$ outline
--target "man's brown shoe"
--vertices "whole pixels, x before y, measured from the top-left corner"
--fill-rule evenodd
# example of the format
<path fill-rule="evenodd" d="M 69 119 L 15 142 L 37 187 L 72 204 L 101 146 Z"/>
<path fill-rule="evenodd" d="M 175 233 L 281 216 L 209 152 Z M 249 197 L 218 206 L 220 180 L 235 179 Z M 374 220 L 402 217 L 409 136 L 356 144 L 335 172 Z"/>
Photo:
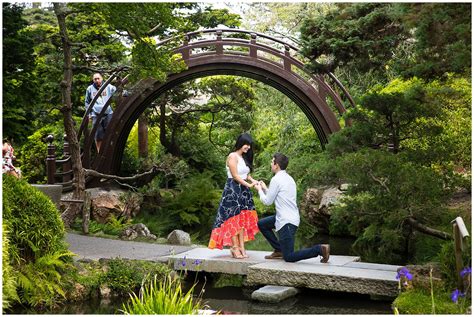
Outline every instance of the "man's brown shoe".
<path fill-rule="evenodd" d="M 274 251 L 273 253 L 264 257 L 266 259 L 281 259 L 283 258 L 283 254 L 279 251 Z"/>
<path fill-rule="evenodd" d="M 327 263 L 329 259 L 330 255 L 330 245 L 328 244 L 323 244 L 320 246 L 321 250 L 321 255 L 322 257 L 320 261 L 322 263 Z"/>

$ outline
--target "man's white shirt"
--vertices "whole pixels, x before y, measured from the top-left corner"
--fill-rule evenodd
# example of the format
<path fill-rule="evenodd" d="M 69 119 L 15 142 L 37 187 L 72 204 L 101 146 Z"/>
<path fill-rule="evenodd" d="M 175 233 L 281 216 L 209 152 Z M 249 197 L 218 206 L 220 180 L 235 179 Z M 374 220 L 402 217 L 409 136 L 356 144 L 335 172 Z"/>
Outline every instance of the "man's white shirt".
<path fill-rule="evenodd" d="M 275 227 L 278 232 L 285 224 L 290 223 L 296 226 L 299 226 L 300 220 L 299 211 L 296 202 L 296 184 L 293 178 L 284 170 L 279 170 L 271 180 L 267 191 L 266 192 L 262 189 L 258 191 L 260 199 L 264 205 L 271 205 L 274 201 L 276 210 L 276 218 Z"/>

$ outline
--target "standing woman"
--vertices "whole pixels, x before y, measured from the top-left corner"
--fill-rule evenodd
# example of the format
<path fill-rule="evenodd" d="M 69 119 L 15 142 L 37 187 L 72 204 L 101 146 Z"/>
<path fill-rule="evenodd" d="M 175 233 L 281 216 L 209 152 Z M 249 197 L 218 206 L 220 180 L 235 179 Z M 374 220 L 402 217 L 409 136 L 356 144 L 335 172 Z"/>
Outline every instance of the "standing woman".
<path fill-rule="evenodd" d="M 244 133 L 239 136 L 236 141 L 233 152 L 229 154 L 226 161 L 227 179 L 219 206 L 218 211 L 211 235 L 209 245 L 210 250 L 216 248 L 221 249 L 225 246 L 231 246 L 231 256 L 239 259 L 248 257 L 245 250 L 244 243 L 250 240 L 254 240 L 254 235 L 259 231 L 257 225 L 258 219 L 253 200 L 252 194 L 250 190 L 256 182 L 249 174 L 252 169 L 253 159 L 253 152 L 251 148 L 253 142 L 250 134 Z"/>

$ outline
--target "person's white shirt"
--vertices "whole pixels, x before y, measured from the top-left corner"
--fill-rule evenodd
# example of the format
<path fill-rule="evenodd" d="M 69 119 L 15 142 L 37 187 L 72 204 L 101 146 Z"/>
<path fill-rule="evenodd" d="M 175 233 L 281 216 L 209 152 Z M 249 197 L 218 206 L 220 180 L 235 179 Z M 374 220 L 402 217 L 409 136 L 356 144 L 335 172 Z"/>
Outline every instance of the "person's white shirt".
<path fill-rule="evenodd" d="M 276 210 L 276 218 L 275 227 L 278 232 L 287 222 L 299 227 L 300 219 L 299 212 L 296 201 L 296 184 L 293 178 L 284 170 L 279 170 L 271 180 L 269 185 L 268 190 L 264 191 L 263 188 L 258 191 L 260 199 L 264 205 L 271 205 L 274 201 Z"/>

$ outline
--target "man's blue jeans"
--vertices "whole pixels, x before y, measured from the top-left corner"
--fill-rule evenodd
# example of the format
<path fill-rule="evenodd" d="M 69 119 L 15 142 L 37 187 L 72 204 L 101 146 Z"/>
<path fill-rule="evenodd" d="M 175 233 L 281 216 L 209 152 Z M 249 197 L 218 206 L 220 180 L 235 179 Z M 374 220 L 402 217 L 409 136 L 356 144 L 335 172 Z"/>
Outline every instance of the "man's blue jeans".
<path fill-rule="evenodd" d="M 294 246 L 295 234 L 298 227 L 290 223 L 286 224 L 277 232 L 279 237 L 279 240 L 274 233 L 276 216 L 270 216 L 259 220 L 258 225 L 260 231 L 269 242 L 276 252 L 277 251 L 282 252 L 283 258 L 286 262 L 294 262 L 315 257 L 321 255 L 321 249 L 319 244 L 309 248 L 294 251 Z"/>

